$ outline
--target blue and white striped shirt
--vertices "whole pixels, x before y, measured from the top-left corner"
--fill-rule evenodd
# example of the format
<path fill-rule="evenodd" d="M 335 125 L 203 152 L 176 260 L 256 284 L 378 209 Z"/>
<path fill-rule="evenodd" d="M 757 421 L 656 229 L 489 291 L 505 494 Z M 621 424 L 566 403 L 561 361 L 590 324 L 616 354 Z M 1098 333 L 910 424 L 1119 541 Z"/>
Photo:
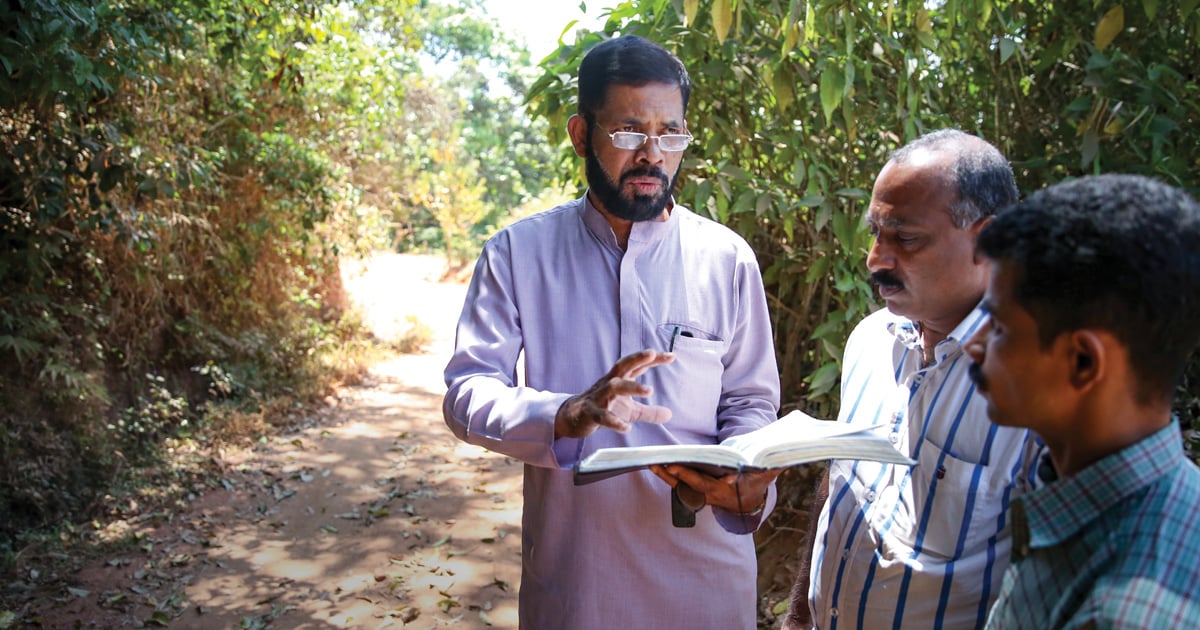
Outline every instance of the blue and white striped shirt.
<path fill-rule="evenodd" d="M 830 630 L 861 628 L 981 628 L 1008 563 L 1011 541 L 1007 509 L 1011 501 L 1034 487 L 1041 442 L 1030 431 L 993 425 L 986 416 L 986 403 L 966 374 L 971 363 L 961 345 L 988 317 L 976 308 L 935 349 L 936 363 L 923 368 L 921 336 L 913 322 L 882 309 L 860 322 L 848 340 L 843 368 L 840 422 L 868 425 L 882 424 L 890 440 L 919 463 L 911 467 L 862 461 L 835 460 L 831 463 L 829 497 L 818 519 L 809 594 L 815 626 Z"/>
<path fill-rule="evenodd" d="M 1019 501 L 1023 509 L 1012 512 L 1016 559 L 1007 572 L 999 599 L 991 612 L 987 628 L 1002 630 L 1029 628 L 1195 628 L 1200 626 L 1200 540 L 1200 470 L 1183 454 L 1179 426 L 1173 422 L 1152 435 L 1079 471 L 1076 475 L 1053 482 Z"/>

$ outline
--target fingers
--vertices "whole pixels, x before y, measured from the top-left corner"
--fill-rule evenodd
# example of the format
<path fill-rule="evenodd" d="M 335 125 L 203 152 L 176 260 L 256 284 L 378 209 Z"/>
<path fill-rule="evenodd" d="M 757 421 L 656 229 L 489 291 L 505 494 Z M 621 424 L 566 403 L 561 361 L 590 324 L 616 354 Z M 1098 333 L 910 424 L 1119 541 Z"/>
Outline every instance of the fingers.
<path fill-rule="evenodd" d="M 707 503 L 734 512 L 744 512 L 758 504 L 767 493 L 768 486 L 782 471 L 768 471 L 733 473 L 717 478 L 688 467 L 679 465 L 666 466 L 666 473 L 674 477 L 678 483 L 685 484 L 704 494 Z"/>
<path fill-rule="evenodd" d="M 674 354 L 658 352 L 646 349 L 626 356 L 619 359 L 610 371 L 609 376 L 618 378 L 633 379 L 643 374 L 650 368 L 669 363 L 674 360 Z"/>
<path fill-rule="evenodd" d="M 643 350 L 620 358 L 605 376 L 582 394 L 571 398 L 560 407 L 555 419 L 555 437 L 584 437 L 601 427 L 624 433 L 629 431 L 633 422 L 665 423 L 671 419 L 671 411 L 665 407 L 643 404 L 632 399 L 650 397 L 653 393 L 653 388 L 634 380 L 651 368 L 674 361 L 674 354 Z"/>
<path fill-rule="evenodd" d="M 628 398 L 621 398 L 614 401 L 609 410 L 605 411 L 597 420 L 597 424 L 616 431 L 624 433 L 630 430 L 634 422 L 665 423 L 671 418 L 671 411 L 665 407 L 645 405 Z"/>
<path fill-rule="evenodd" d="M 668 473 L 665 467 L 661 465 L 651 465 L 649 468 L 653 473 L 665 482 L 671 487 L 674 488 L 678 481 L 675 477 Z"/>
<path fill-rule="evenodd" d="M 680 465 L 670 465 L 666 467 L 666 472 L 674 477 L 677 481 L 685 484 L 698 491 L 707 495 L 722 486 L 726 485 L 722 478 L 716 478 L 698 471 L 689 467 Z"/>
<path fill-rule="evenodd" d="M 783 469 L 770 470 L 751 472 L 744 472 L 741 476 L 743 482 L 749 485 L 755 486 L 759 488 L 764 488 L 776 479 L 783 471 Z"/>
<path fill-rule="evenodd" d="M 611 398 L 616 396 L 647 397 L 653 393 L 653 389 L 649 386 L 633 380 L 616 377 L 609 379 L 605 386 L 601 388 L 602 392 Z"/>
<path fill-rule="evenodd" d="M 636 403 L 637 414 L 630 418 L 632 421 L 659 424 L 667 423 L 672 417 L 672 413 L 670 409 L 666 407 Z"/>

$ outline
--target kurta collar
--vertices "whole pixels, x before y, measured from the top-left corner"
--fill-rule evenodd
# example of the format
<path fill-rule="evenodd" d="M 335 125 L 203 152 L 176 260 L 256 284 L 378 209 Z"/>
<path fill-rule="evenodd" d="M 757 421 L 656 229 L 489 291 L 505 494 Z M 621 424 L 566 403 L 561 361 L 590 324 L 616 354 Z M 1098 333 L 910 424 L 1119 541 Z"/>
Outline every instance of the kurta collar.
<path fill-rule="evenodd" d="M 666 221 L 642 221 L 634 223 L 629 238 L 630 242 L 653 243 L 662 240 L 676 229 L 681 208 L 672 198 L 671 204 L 672 208 Z M 603 243 L 614 248 L 620 249 L 615 234 L 602 213 L 592 205 L 586 192 L 582 198 L 583 208 L 583 220 L 588 230 Z"/>

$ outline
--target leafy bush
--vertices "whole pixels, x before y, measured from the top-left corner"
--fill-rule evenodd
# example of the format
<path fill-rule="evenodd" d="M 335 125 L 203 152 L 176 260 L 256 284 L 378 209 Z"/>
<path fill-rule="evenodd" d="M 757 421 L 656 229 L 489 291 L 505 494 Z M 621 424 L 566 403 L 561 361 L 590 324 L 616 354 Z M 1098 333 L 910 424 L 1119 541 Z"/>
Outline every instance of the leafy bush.
<path fill-rule="evenodd" d="M 297 90 L 303 82 L 302 68 L 292 53 L 314 37 L 304 27 L 316 13 L 302 3 L 264 13 L 252 5 L 24 0 L 0 5 L 0 20 L 12 29 L 0 44 L 0 189 L 0 460 L 0 547 L 12 548 L 17 531 L 84 515 L 127 465 L 152 462 L 162 441 L 194 431 L 199 409 L 219 377 L 228 388 L 219 395 L 257 400 L 284 394 L 303 400 L 323 396 L 331 379 L 351 372 L 324 359 L 356 334 L 342 324 L 337 254 L 350 250 L 362 223 L 349 209 L 343 171 L 324 150 L 324 131 L 313 120 Z"/>
<path fill-rule="evenodd" d="M 982 2 L 742 1 L 630 0 L 612 8 L 602 32 L 583 33 L 542 62 L 542 75 L 530 90 L 530 112 L 551 121 L 551 131 L 562 129 L 573 110 L 577 64 L 593 43 L 617 34 L 639 34 L 661 43 L 679 55 L 690 70 L 694 85 L 687 119 L 700 145 L 685 158 L 677 200 L 738 230 L 757 251 L 769 294 L 785 404 L 828 417 L 836 414 L 841 351 L 851 327 L 877 306 L 863 266 L 870 240 L 862 221 L 873 180 L 891 150 L 927 131 L 953 126 L 991 140 L 1010 158 L 1025 193 L 1070 177 L 1102 172 L 1142 172 L 1196 192 L 1200 190 L 1200 14 L 1196 0 L 1174 3 L 1029 2 L 1000 0 Z M 794 488 L 795 477 L 781 481 L 782 508 L 759 538 L 775 542 L 780 529 L 805 531 L 808 487 Z M 1197 373 L 1200 357 L 1195 358 L 1176 407 L 1185 427 L 1197 425 Z M 571 152 L 562 152 L 557 170 L 577 173 Z M 786 543 L 763 553 L 791 558 L 797 546 Z"/>

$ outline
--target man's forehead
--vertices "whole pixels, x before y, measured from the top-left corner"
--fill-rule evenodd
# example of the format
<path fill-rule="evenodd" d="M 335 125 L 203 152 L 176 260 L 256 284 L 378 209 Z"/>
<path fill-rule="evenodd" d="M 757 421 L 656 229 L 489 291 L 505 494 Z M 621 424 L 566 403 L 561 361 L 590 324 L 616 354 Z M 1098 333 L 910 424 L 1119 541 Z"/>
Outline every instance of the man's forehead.
<path fill-rule="evenodd" d="M 680 86 L 663 83 L 649 83 L 642 85 L 615 84 L 608 87 L 602 110 L 639 105 L 643 107 L 652 107 L 656 109 L 670 109 L 682 116 L 683 110 L 683 98 Z"/>

